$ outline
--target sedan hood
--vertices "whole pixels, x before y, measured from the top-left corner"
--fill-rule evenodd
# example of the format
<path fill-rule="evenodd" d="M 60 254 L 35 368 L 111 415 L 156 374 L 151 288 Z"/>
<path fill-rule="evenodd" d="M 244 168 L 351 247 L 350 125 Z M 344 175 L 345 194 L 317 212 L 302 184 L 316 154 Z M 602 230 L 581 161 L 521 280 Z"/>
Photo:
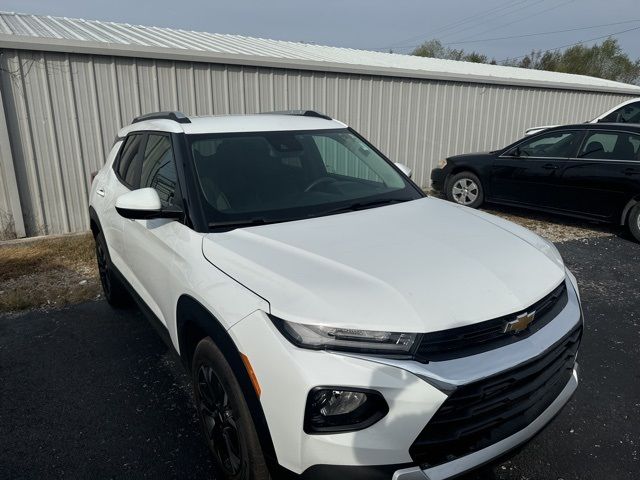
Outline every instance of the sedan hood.
<path fill-rule="evenodd" d="M 348 328 L 409 332 L 431 332 L 475 323 L 523 310 L 553 290 L 564 278 L 564 267 L 529 241 L 536 236 L 527 231 L 529 239 L 524 241 L 517 229 L 511 230 L 507 221 L 492 222 L 492 216 L 475 214 L 472 210 L 433 198 L 423 199 L 372 209 L 285 223 L 238 229 L 229 232 L 207 234 L 203 241 L 203 253 L 208 260 L 231 277 L 268 301 L 273 315 L 290 321 Z"/>

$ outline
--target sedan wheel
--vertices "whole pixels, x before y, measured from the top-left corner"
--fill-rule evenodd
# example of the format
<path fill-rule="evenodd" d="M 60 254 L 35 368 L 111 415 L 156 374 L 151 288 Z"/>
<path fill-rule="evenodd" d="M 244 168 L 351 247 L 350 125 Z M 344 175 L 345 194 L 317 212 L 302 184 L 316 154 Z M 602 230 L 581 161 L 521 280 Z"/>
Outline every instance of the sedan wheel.
<path fill-rule="evenodd" d="M 474 202 L 478 197 L 479 192 L 479 188 L 477 184 L 468 178 L 458 180 L 453 186 L 452 189 L 452 193 L 454 198 L 457 203 L 467 206 Z"/>
<path fill-rule="evenodd" d="M 629 215 L 628 223 L 629 229 L 636 241 L 640 242 L 640 203 L 637 203 L 632 209 Z"/>
<path fill-rule="evenodd" d="M 461 172 L 449 179 L 446 193 L 449 200 L 464 206 L 475 208 L 479 207 L 483 202 L 484 198 L 484 194 L 481 182 L 477 176 L 470 172 Z"/>

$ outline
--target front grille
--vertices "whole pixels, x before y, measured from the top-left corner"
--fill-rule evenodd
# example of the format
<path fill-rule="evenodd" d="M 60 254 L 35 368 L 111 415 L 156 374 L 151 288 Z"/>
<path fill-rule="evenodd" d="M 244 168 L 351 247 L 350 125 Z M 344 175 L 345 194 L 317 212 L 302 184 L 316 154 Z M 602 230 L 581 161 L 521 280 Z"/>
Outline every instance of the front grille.
<path fill-rule="evenodd" d="M 480 381 L 460 387 L 445 401 L 412 445 L 410 451 L 413 460 L 424 467 L 437 465 L 477 451 L 512 435 L 524 428 L 547 409 L 561 392 L 569 380 L 573 370 L 576 356 L 582 333 L 582 326 L 580 325 L 543 355 L 517 367 Z"/>
<path fill-rule="evenodd" d="M 568 300 L 567 289 L 564 282 L 549 294 L 523 311 L 475 324 L 443 331 L 423 334 L 414 354 L 415 359 L 421 362 L 438 361 L 448 360 L 472 355 L 497 348 L 523 339 L 539 330 L 557 316 L 560 311 L 566 306 Z M 504 334 L 505 326 L 524 312 L 535 312 L 535 320 L 524 330 L 515 334 Z"/>

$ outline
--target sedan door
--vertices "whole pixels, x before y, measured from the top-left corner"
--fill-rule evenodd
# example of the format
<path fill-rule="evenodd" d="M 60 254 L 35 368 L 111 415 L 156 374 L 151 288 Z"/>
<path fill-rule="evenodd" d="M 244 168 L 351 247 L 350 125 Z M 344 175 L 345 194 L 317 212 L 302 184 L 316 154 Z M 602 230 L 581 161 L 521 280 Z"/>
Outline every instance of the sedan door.
<path fill-rule="evenodd" d="M 562 182 L 567 192 L 568 208 L 574 213 L 596 217 L 611 221 L 618 221 L 625 206 L 632 198 L 640 192 L 640 135 L 630 132 L 606 130 L 589 131 L 577 155 L 568 161 L 562 175 Z"/>
<path fill-rule="evenodd" d="M 489 200 L 508 203 L 519 204 L 549 208 L 555 208 L 563 203 L 565 194 L 562 189 L 560 180 L 562 171 L 567 160 L 575 154 L 584 133 L 567 129 L 539 134 L 527 139 L 505 152 L 494 160 L 491 170 L 490 189 Z"/>

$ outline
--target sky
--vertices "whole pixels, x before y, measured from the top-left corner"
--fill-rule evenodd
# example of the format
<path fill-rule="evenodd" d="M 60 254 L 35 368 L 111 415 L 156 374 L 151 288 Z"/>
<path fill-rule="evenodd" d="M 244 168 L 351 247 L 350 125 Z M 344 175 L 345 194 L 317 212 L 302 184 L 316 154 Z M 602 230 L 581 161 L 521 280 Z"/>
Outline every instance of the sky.
<path fill-rule="evenodd" d="M 228 33 L 335 46 L 407 53 L 423 41 L 436 38 L 452 47 L 479 51 L 499 61 L 524 55 L 535 49 L 547 50 L 628 30 L 616 36 L 631 58 L 640 58 L 640 11 L 637 0 L 379 0 L 148 0 L 0 0 L 0 10 L 26 13 L 43 14 L 222 33 Z"/>

